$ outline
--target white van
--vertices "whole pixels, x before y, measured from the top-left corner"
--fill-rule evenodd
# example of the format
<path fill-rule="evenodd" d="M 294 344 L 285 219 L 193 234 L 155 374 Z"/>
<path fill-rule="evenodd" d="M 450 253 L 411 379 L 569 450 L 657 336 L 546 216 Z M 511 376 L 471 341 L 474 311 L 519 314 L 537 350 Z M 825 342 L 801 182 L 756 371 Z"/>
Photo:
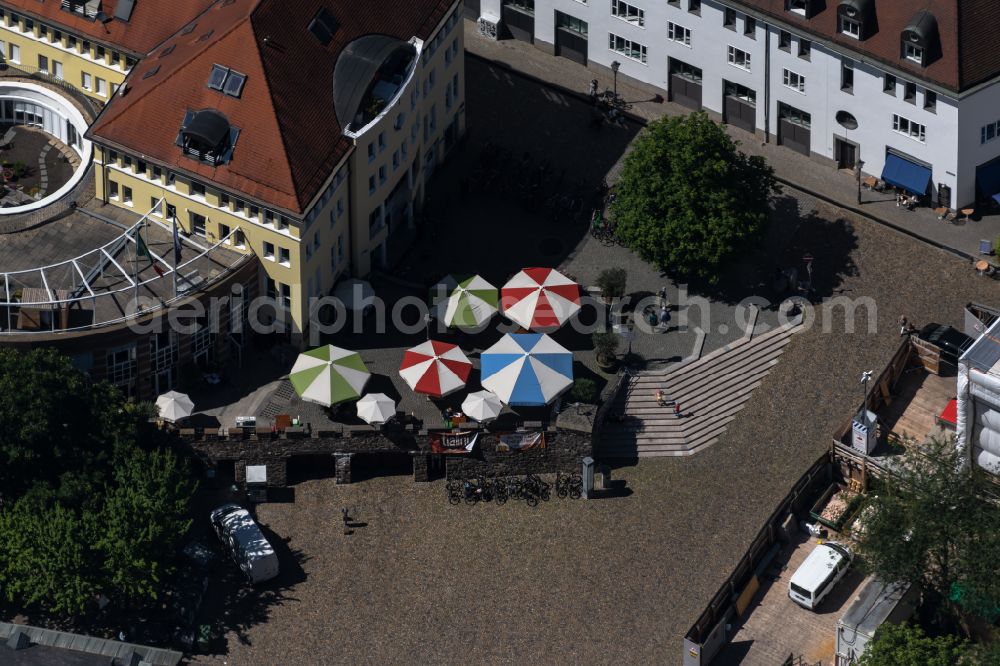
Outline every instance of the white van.
<path fill-rule="evenodd" d="M 816 609 L 840 579 L 844 576 L 853 560 L 853 554 L 844 546 L 836 542 L 825 542 L 816 546 L 794 573 L 789 582 L 789 597 L 796 603 L 810 610 Z"/>
<path fill-rule="evenodd" d="M 236 504 L 226 504 L 212 511 L 210 515 L 211 523 L 223 545 L 227 547 L 238 565 L 246 576 L 251 584 L 257 584 L 274 578 L 278 575 L 279 567 L 277 555 L 247 510 Z"/>

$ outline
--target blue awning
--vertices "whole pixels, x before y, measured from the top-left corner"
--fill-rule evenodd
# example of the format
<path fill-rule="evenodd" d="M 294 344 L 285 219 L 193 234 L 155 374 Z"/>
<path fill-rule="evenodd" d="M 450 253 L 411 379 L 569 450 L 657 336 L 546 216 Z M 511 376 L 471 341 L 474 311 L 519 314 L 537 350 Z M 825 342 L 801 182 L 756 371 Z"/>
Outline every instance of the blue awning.
<path fill-rule="evenodd" d="M 1000 159 L 990 163 L 977 167 L 976 176 L 981 195 L 991 197 L 1000 193 Z"/>
<path fill-rule="evenodd" d="M 931 176 L 931 169 L 905 159 L 890 152 L 886 157 L 885 165 L 882 174 L 882 180 L 891 185 L 918 195 L 926 195 Z"/>

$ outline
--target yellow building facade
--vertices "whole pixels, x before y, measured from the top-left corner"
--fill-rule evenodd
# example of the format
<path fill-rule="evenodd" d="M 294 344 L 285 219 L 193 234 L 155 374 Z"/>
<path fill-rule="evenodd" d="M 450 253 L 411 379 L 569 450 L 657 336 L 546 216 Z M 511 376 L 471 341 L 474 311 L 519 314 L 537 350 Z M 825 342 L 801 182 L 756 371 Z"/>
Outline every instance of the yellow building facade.
<path fill-rule="evenodd" d="M 77 88 L 95 100 L 105 104 L 117 90 L 137 60 L 134 55 L 84 35 L 76 34 L 61 25 L 49 24 L 0 7 L 0 44 L 4 63 L 31 73 L 39 72 Z"/>
<path fill-rule="evenodd" d="M 261 268 L 259 294 L 272 296 L 287 316 L 288 331 L 294 335 L 308 330 L 312 301 L 331 292 L 338 280 L 348 275 L 362 277 L 385 267 L 389 259 L 388 244 L 414 230 L 416 212 L 422 205 L 427 179 L 464 132 L 464 51 L 460 2 L 455 2 L 426 40 L 411 39 L 416 56 L 406 79 L 393 98 L 373 120 L 355 132 L 343 131 L 353 144 L 302 213 L 296 215 L 184 169 L 184 157 L 172 164 L 143 155 L 141 144 L 129 149 L 104 144 L 94 136 L 95 196 L 107 204 L 127 209 L 169 227 L 175 219 L 181 233 L 206 246 L 222 242 L 240 251 L 259 256 Z M 8 65 L 32 73 L 41 72 L 77 88 L 98 102 L 107 103 L 124 83 L 140 55 L 68 30 L 66 26 L 33 18 L 0 5 L 0 48 Z"/>

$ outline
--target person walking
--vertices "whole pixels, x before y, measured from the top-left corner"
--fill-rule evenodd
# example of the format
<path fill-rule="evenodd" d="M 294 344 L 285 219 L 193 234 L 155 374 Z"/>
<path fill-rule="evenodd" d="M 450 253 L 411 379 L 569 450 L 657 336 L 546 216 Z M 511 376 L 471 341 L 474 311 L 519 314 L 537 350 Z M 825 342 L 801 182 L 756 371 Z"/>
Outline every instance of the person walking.
<path fill-rule="evenodd" d="M 597 99 L 598 81 L 596 78 L 591 80 L 588 94 L 590 98 L 592 104 L 596 104 Z"/>
<path fill-rule="evenodd" d="M 659 317 L 660 325 L 665 329 L 667 328 L 670 317 L 669 311 L 665 303 L 661 308 Z"/>

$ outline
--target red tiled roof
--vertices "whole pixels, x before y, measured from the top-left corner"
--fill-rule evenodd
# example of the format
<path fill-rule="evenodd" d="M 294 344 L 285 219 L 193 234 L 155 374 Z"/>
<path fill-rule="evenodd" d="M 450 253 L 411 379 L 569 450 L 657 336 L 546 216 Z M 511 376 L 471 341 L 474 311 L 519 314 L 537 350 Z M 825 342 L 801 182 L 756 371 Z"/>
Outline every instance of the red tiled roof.
<path fill-rule="evenodd" d="M 333 103 L 333 70 L 338 54 L 351 42 L 364 35 L 380 34 L 408 41 L 413 35 L 425 40 L 451 9 L 453 0 L 408 0 L 404 2 L 348 2 L 344 0 L 221 0 L 197 20 L 194 30 L 183 29 L 133 69 L 127 81 L 128 93 L 109 102 L 89 131 L 89 136 L 143 155 L 296 214 L 301 214 L 352 144 L 343 134 Z M 186 110 L 218 109 L 240 133 L 230 163 L 214 167 L 183 156 L 175 141 Z M 241 98 L 230 97 L 206 87 L 212 64 L 220 64 L 248 75 Z M 337 19 L 339 26 L 326 48 L 308 31 L 309 23 L 323 6 Z"/>
<path fill-rule="evenodd" d="M 918 0 L 911 2 L 900 0 L 874 0 L 876 33 L 861 41 L 839 34 L 837 11 L 839 0 L 812 0 L 822 8 L 808 20 L 785 9 L 786 0 L 736 0 L 740 4 L 777 18 L 794 26 L 801 25 L 804 31 L 819 35 L 837 44 L 862 53 L 949 89 L 959 92 L 1000 74 L 1000 43 L 993 34 L 1000 21 L 1000 0 Z M 937 22 L 940 39 L 940 52 L 925 67 L 901 57 L 901 34 L 920 10 L 927 10 L 933 14 Z"/>
<path fill-rule="evenodd" d="M 23 14 L 49 24 L 59 24 L 74 33 L 91 37 L 96 41 L 111 45 L 139 54 L 147 53 L 210 6 L 214 0 L 136 0 L 129 22 L 112 18 L 105 23 L 90 20 L 78 14 L 62 10 L 60 0 L 4 0 L 4 5 Z M 102 0 L 102 10 L 109 18 L 115 16 L 115 8 L 120 0 Z"/>

